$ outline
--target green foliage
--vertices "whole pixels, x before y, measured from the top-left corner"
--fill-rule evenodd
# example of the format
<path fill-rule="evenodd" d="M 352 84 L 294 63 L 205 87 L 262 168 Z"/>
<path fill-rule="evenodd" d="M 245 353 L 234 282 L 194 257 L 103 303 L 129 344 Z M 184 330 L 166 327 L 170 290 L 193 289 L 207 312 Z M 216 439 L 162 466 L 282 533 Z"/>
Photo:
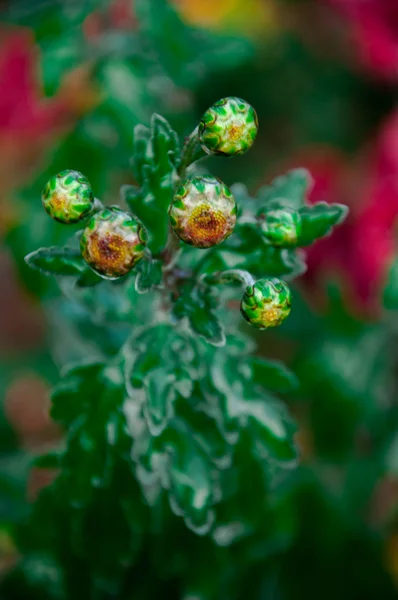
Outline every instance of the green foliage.
<path fill-rule="evenodd" d="M 154 115 L 151 121 L 151 129 L 137 124 L 134 133 L 134 148 L 133 169 L 134 175 L 141 189 L 125 186 L 122 191 L 125 200 L 131 209 L 148 228 L 150 232 L 150 243 L 152 251 L 157 252 L 164 246 L 167 236 L 167 221 L 164 216 L 173 198 L 173 187 L 176 175 L 176 168 L 178 167 L 179 143 L 177 136 L 165 119 L 158 115 Z"/>
<path fill-rule="evenodd" d="M 13 590 L 14 576 L 26 594 L 45 592 L 50 599 L 123 597 L 149 548 L 156 547 L 160 534 L 167 539 L 178 529 L 182 537 L 201 536 L 181 561 L 196 561 L 199 546 L 205 550 L 197 568 L 205 571 L 224 561 L 218 549 L 244 539 L 251 552 L 257 552 L 257 532 L 267 533 L 276 553 L 278 544 L 276 528 L 267 521 L 284 511 L 284 479 L 286 470 L 296 466 L 295 425 L 278 394 L 291 392 L 299 385 L 294 375 L 281 363 L 253 356 L 253 344 L 247 335 L 236 332 L 236 287 L 244 283 L 246 303 L 250 298 L 253 321 L 262 327 L 280 324 L 290 311 L 290 289 L 275 276 L 291 278 L 304 271 L 303 256 L 297 248 L 274 247 L 263 240 L 257 218 L 258 202 L 292 206 L 304 214 L 306 240 L 322 236 L 343 217 L 334 209 L 306 207 L 305 200 L 310 176 L 304 171 L 293 171 L 260 191 L 258 199 L 251 199 L 243 186 L 233 186 L 240 213 L 232 235 L 221 244 L 214 234 L 223 218 L 222 206 L 232 196 L 211 195 L 217 219 L 204 210 L 190 227 L 205 227 L 213 246 L 203 251 L 200 240 L 193 246 L 183 245 L 169 226 L 169 209 L 185 171 L 196 173 L 196 128 L 181 152 L 178 137 L 165 118 L 155 115 L 149 128 L 137 125 L 134 135 L 133 171 L 137 186 L 123 186 L 122 197 L 149 232 L 148 248 L 144 251 L 145 236 L 136 240 L 137 221 L 127 215 L 110 230 L 107 223 L 92 229 L 92 236 L 86 240 L 92 258 L 107 263 L 107 272 L 115 273 L 112 264 L 123 264 L 122 276 L 111 281 L 90 270 L 90 262 L 72 247 L 45 248 L 29 254 L 26 264 L 46 274 L 55 275 L 67 297 L 68 322 L 82 337 L 76 349 L 77 363 L 65 369 L 51 396 L 51 417 L 64 428 L 65 440 L 62 447 L 35 461 L 38 468 L 56 468 L 59 476 L 39 498 L 21 542 L 24 559 L 6 581 L 4 590 Z M 169 558 L 154 561 L 156 574 L 181 577 L 178 554 L 171 549 Z M 131 244 L 141 243 L 137 266 L 125 262 Z M 184 592 L 197 594 L 206 580 L 198 581 L 194 572 Z M 207 203 L 208 176 L 195 177 Z M 37 572 L 36 560 L 48 566 L 52 584 L 48 586 L 48 574 Z M 242 504 L 241 488 L 252 489 L 255 481 L 255 492 Z M 212 600 L 219 595 L 208 587 L 199 597 Z M 258 287 L 263 295 L 257 306 L 251 292 Z M 95 330 L 97 343 L 87 353 L 87 343 Z M 134 230 L 125 230 L 126 218 L 135 222 Z M 98 201 L 93 218 L 104 210 Z M 283 318 L 273 313 L 283 305 Z M 276 497 L 269 507 L 267 501 L 269 496 Z M 232 282 L 232 288 L 217 288 Z"/>
<path fill-rule="evenodd" d="M 57 247 L 51 247 L 49 248 L 42 248 L 31 253 L 25 259 L 28 266 L 41 272 L 46 275 L 73 276 L 79 274 L 85 270 L 85 264 L 79 251 L 68 247 L 61 248 Z"/>
<path fill-rule="evenodd" d="M 324 202 L 320 202 L 310 207 L 302 207 L 300 211 L 302 219 L 302 231 L 299 237 L 299 246 L 307 246 L 311 244 L 317 239 L 325 236 L 331 233 L 333 227 L 337 225 L 343 221 L 347 215 L 348 210 L 346 206 L 339 204 L 328 204 Z"/>

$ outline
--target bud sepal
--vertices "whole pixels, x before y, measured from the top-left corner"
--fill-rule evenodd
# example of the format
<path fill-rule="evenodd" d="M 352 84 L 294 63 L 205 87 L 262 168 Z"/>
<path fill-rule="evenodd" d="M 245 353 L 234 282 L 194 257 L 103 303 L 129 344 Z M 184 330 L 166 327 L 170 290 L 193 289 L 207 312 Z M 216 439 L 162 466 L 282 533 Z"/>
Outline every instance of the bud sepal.
<path fill-rule="evenodd" d="M 257 215 L 257 221 L 261 231 L 263 239 L 266 244 L 278 247 L 295 247 L 299 241 L 302 229 L 302 220 L 300 212 L 288 206 L 278 205 L 264 208 Z"/>
<path fill-rule="evenodd" d="M 289 287 L 282 281 L 273 277 L 272 279 L 261 279 L 252 285 L 247 286 L 241 302 L 241 312 L 244 318 L 253 326 L 258 329 L 264 329 L 281 325 L 284 320 L 288 317 L 291 309 L 291 293 Z"/>
<path fill-rule="evenodd" d="M 47 213 L 55 220 L 64 224 L 71 224 L 76 223 L 89 216 L 94 206 L 94 198 L 91 186 L 88 180 L 82 173 L 72 170 L 65 170 L 50 178 L 43 190 L 42 195 L 42 204 Z"/>
<path fill-rule="evenodd" d="M 198 137 L 200 143 L 204 151 L 208 154 L 226 156 L 237 156 L 246 153 L 252 145 L 256 138 L 258 130 L 258 122 L 257 115 L 253 107 L 244 100 L 236 97 L 229 97 L 221 99 L 212 105 L 203 115 L 199 124 Z"/>

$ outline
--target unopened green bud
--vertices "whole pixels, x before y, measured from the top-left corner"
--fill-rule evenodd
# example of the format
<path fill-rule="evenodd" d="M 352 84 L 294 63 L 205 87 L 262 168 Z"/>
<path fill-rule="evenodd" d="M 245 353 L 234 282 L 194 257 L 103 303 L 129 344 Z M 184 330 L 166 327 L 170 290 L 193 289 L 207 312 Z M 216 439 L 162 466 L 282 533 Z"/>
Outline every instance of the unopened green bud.
<path fill-rule="evenodd" d="M 259 224 L 265 240 L 271 245 L 281 247 L 290 247 L 296 245 L 301 232 L 302 223 L 301 216 L 299 212 L 289 207 L 288 207 L 261 210 L 257 217 Z"/>
<path fill-rule="evenodd" d="M 258 280 L 254 285 L 247 286 L 241 302 L 241 312 L 244 317 L 250 324 L 259 329 L 264 329 L 280 325 L 286 319 L 290 312 L 291 308 L 291 293 L 289 287 L 282 281 L 274 278 Z"/>
<path fill-rule="evenodd" d="M 200 248 L 208 248 L 221 243 L 231 234 L 235 226 L 237 209 L 235 200 L 229 188 L 217 178 L 209 176 L 198 176 L 183 181 L 178 188 L 169 209 L 170 222 L 178 237 L 188 244 Z"/>
<path fill-rule="evenodd" d="M 215 155 L 234 156 L 243 154 L 249 150 L 257 136 L 258 128 L 258 122 L 257 115 L 253 107 L 244 100 L 236 97 L 230 97 L 219 100 L 214 104 L 205 112 L 200 121 L 198 137 L 204 151 L 209 154 Z"/>
<path fill-rule="evenodd" d="M 143 258 L 147 240 L 146 232 L 142 225 L 131 215 L 116 207 L 111 207 L 94 214 L 88 223 L 81 237 L 81 250 L 83 258 L 94 271 L 103 276 L 110 279 L 116 279 L 126 274 Z"/>
<path fill-rule="evenodd" d="M 42 200 L 43 206 L 47 213 L 54 219 L 65 224 L 73 224 L 88 216 L 94 204 L 94 198 L 91 187 L 86 177 L 77 171 L 69 170 L 65 170 L 50 178 L 43 190 L 42 195 Z"/>

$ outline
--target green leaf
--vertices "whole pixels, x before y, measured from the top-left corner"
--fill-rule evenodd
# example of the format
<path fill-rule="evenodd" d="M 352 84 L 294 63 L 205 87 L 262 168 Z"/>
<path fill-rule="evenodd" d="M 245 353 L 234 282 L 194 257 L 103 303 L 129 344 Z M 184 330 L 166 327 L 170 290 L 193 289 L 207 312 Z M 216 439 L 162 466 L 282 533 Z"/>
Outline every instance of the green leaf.
<path fill-rule="evenodd" d="M 133 173 L 141 189 L 126 186 L 123 190 L 124 197 L 131 209 L 147 227 L 150 235 L 150 247 L 154 253 L 159 252 L 165 244 L 167 236 L 168 224 L 167 211 L 173 197 L 175 180 L 180 150 L 178 138 L 176 134 L 165 119 L 159 115 L 153 114 L 150 129 L 138 124 L 134 131 Z"/>
<path fill-rule="evenodd" d="M 67 370 L 63 378 L 53 389 L 51 395 L 52 406 L 51 411 L 52 418 L 65 426 L 69 426 L 85 412 L 89 404 L 92 395 L 99 391 L 99 376 L 103 369 L 103 364 L 99 362 L 76 365 Z"/>
<path fill-rule="evenodd" d="M 320 202 L 310 206 L 301 207 L 300 212 L 302 219 L 302 230 L 298 242 L 298 246 L 307 246 L 311 244 L 317 239 L 321 238 L 331 233 L 333 227 L 343 222 L 348 214 L 348 209 L 345 205 L 337 204 L 329 204 L 325 202 Z"/>
<path fill-rule="evenodd" d="M 162 262 L 158 260 L 148 260 L 144 259 L 136 266 L 137 274 L 135 280 L 135 290 L 141 294 L 145 293 L 156 287 L 160 286 L 163 277 Z"/>
<path fill-rule="evenodd" d="M 312 178 L 309 172 L 305 169 L 293 169 L 285 175 L 275 178 L 269 186 L 264 186 L 258 191 L 257 196 L 261 202 L 265 202 L 282 201 L 283 204 L 288 205 L 296 209 L 301 208 L 306 202 L 307 195 L 312 186 Z"/>
<path fill-rule="evenodd" d="M 388 310 L 398 310 L 398 258 L 394 258 L 388 270 L 386 283 L 383 292 L 383 303 L 384 307 Z"/>
<path fill-rule="evenodd" d="M 281 361 L 271 360 L 255 357 L 247 357 L 247 364 L 251 371 L 251 377 L 252 381 L 272 391 L 283 392 L 289 392 L 296 389 L 299 384 L 298 380 L 294 373 L 289 370 Z"/>
<path fill-rule="evenodd" d="M 211 367 L 212 383 L 218 391 L 217 397 L 219 406 L 218 417 L 221 428 L 225 433 L 231 443 L 237 443 L 244 430 L 249 430 L 252 450 L 255 457 L 259 451 L 263 457 L 270 457 L 282 464 L 289 465 L 296 460 L 297 453 L 293 438 L 295 429 L 283 405 L 269 393 L 260 392 L 252 376 L 252 370 L 247 368 L 244 356 L 241 361 L 234 358 L 216 354 L 213 359 Z M 267 386 L 265 380 L 263 388 Z"/>
<path fill-rule="evenodd" d="M 146 396 L 146 401 L 144 411 L 152 435 L 158 435 L 165 428 L 173 413 L 173 405 L 176 395 L 176 393 L 173 385 L 174 377 L 166 368 L 159 368 L 148 373 L 144 382 L 144 388 Z"/>
<path fill-rule="evenodd" d="M 41 248 L 31 253 L 25 257 L 25 261 L 30 267 L 39 271 L 46 275 L 76 276 L 85 270 L 86 266 L 82 257 L 79 251 L 68 247 L 50 247 L 48 248 Z"/>
<path fill-rule="evenodd" d="M 93 287 L 104 281 L 102 277 L 95 273 L 91 268 L 87 267 L 81 274 L 78 278 L 76 284 L 79 287 Z"/>
<path fill-rule="evenodd" d="M 302 275 L 307 269 L 306 264 L 304 260 L 305 256 L 300 250 L 293 248 L 280 248 L 271 246 L 264 243 L 260 232 L 257 226 L 253 224 L 244 224 L 240 225 L 238 223 L 233 234 L 216 250 L 219 257 L 223 262 L 224 268 L 238 268 L 248 270 L 251 274 L 257 278 L 268 276 L 283 277 L 291 279 Z"/>
<path fill-rule="evenodd" d="M 253 439 L 255 451 L 266 458 L 270 457 L 286 465 L 295 465 L 297 460 L 297 449 L 293 440 L 293 434 L 295 429 L 289 420 L 286 411 L 278 401 L 270 396 L 245 402 L 244 409 L 245 420 L 247 418 L 247 428 Z"/>
<path fill-rule="evenodd" d="M 188 335 L 177 332 L 173 326 L 162 324 L 146 331 L 135 340 L 131 349 L 132 355 L 125 369 L 126 386 L 129 394 L 138 403 L 142 404 L 144 416 L 152 436 L 160 435 L 174 415 L 174 403 L 178 397 L 189 398 L 192 391 L 192 381 L 195 377 L 197 357 L 196 352 L 192 345 L 192 338 Z"/>
<path fill-rule="evenodd" d="M 218 305 L 218 298 L 216 290 L 210 286 L 206 285 L 203 282 L 196 286 L 189 285 L 185 287 L 180 296 L 175 303 L 173 309 L 174 314 L 178 319 L 187 318 L 191 331 L 212 345 L 217 346 L 221 346 L 225 345 L 225 336 L 224 329 L 213 310 Z"/>

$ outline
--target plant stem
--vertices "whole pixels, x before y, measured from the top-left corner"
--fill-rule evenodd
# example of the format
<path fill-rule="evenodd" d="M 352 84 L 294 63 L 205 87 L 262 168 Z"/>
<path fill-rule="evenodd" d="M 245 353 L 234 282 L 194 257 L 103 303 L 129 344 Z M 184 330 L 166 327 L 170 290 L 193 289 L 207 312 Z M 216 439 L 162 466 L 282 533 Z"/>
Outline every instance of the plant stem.
<path fill-rule="evenodd" d="M 188 167 L 194 162 L 206 156 L 206 154 L 200 145 L 198 139 L 198 128 L 197 126 L 187 139 L 184 145 L 181 156 L 181 160 L 178 172 L 180 178 L 184 178 Z"/>
<path fill-rule="evenodd" d="M 246 286 L 254 285 L 255 281 L 252 275 L 248 271 L 237 269 L 232 269 L 230 270 L 222 271 L 209 274 L 203 274 L 201 279 L 207 283 L 212 284 L 242 283 Z"/>
<path fill-rule="evenodd" d="M 163 250 L 161 253 L 164 265 L 164 270 L 170 270 L 174 265 L 179 253 L 180 247 L 180 240 L 169 223 L 168 232 L 168 236 L 165 248 Z"/>

